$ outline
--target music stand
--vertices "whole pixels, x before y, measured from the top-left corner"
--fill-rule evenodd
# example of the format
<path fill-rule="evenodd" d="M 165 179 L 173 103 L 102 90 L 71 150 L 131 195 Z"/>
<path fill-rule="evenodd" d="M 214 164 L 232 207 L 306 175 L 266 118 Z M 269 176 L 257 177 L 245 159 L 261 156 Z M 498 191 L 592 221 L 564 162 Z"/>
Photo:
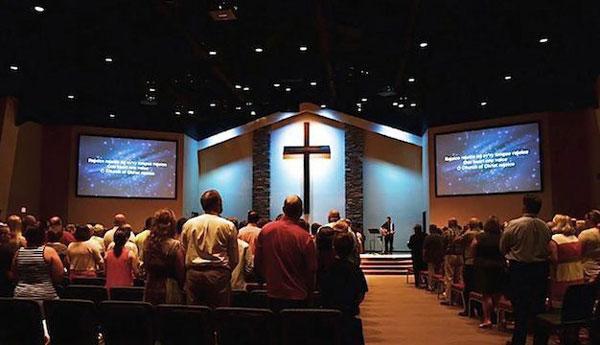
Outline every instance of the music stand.
<path fill-rule="evenodd" d="M 374 250 L 374 244 L 373 246 L 374 242 L 376 247 L 376 244 L 377 240 L 381 240 L 382 242 L 382 237 L 380 234 L 380 230 L 377 228 L 371 228 L 373 229 L 368 229 L 368 233 L 373 236 L 369 236 L 370 238 L 369 245 L 371 253 L 372 252 L 377 252 L 377 250 Z"/>

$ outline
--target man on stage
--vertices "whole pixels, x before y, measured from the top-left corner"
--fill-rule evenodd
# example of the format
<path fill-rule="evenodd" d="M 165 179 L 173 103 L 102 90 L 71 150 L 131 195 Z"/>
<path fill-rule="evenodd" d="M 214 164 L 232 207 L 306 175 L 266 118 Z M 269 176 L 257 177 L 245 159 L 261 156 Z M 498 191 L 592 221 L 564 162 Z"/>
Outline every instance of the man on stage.
<path fill-rule="evenodd" d="M 384 222 L 380 228 L 380 230 L 384 243 L 383 254 L 389 253 L 389 254 L 393 253 L 393 239 L 395 231 L 395 225 L 392 221 L 390 216 L 387 216 L 385 224 Z"/>

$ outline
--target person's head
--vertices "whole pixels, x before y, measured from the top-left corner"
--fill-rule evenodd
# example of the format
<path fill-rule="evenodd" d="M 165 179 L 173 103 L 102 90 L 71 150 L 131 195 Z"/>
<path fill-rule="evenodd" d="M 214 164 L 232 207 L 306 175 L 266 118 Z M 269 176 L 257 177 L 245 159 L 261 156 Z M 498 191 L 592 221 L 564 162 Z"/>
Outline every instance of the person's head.
<path fill-rule="evenodd" d="M 67 227 L 66 225 L 65 229 L 67 232 L 74 233 L 76 229 L 76 228 L 75 224 L 67 224 Z"/>
<path fill-rule="evenodd" d="M 133 229 L 131 225 L 127 223 L 118 227 L 117 230 L 119 230 L 119 229 L 124 231 L 128 234 L 127 235 L 128 240 L 130 236 L 133 231 Z"/>
<path fill-rule="evenodd" d="M 458 220 L 455 218 L 453 217 L 448 220 L 448 227 L 451 228 L 457 228 L 458 226 Z"/>
<path fill-rule="evenodd" d="M 155 212 L 154 216 L 154 220 L 149 238 L 145 245 L 146 250 L 145 253 L 161 253 L 162 249 L 162 242 L 169 238 L 174 238 L 176 234 L 178 223 L 175 217 L 175 213 L 171 209 L 164 208 Z M 181 227 L 185 223 L 183 220 Z"/>
<path fill-rule="evenodd" d="M 341 220 L 340 220 L 333 224 L 333 226 L 334 230 L 343 232 L 347 232 L 349 230 L 349 226 L 348 225 L 345 221 Z"/>
<path fill-rule="evenodd" d="M 205 213 L 218 215 L 222 213 L 223 209 L 222 204 L 222 200 L 221 196 L 217 190 L 212 189 L 206 191 L 202 193 L 201 198 L 201 205 Z"/>
<path fill-rule="evenodd" d="M 154 221 L 155 218 L 153 217 L 148 217 L 145 221 L 144 230 L 150 230 L 152 228 Z"/>
<path fill-rule="evenodd" d="M 532 194 L 526 194 L 523 198 L 523 209 L 524 213 L 535 215 L 539 214 L 540 211 L 542 206 L 542 202 L 539 196 Z"/>
<path fill-rule="evenodd" d="M 74 236 L 77 241 L 85 241 L 89 240 L 91 236 L 89 227 L 86 225 L 77 225 L 75 231 Z M 49 231 L 53 231 L 52 229 Z"/>
<path fill-rule="evenodd" d="M 340 216 L 340 212 L 336 209 L 331 209 L 328 213 L 327 217 L 328 221 L 328 223 L 333 223 L 339 221 L 341 217 Z"/>
<path fill-rule="evenodd" d="M 333 242 L 333 246 L 336 256 L 341 259 L 347 259 L 351 254 L 354 249 L 354 241 L 351 235 L 347 232 L 336 232 Z"/>
<path fill-rule="evenodd" d="M 469 220 L 469 227 L 471 230 L 475 230 L 480 229 L 482 228 L 480 219 L 475 217 L 474 217 Z"/>
<path fill-rule="evenodd" d="M 331 251 L 333 247 L 333 239 L 336 232 L 337 231 L 327 225 L 326 227 L 321 228 L 321 229 L 316 236 L 316 247 L 319 252 L 324 252 Z"/>
<path fill-rule="evenodd" d="M 47 240 L 49 243 L 53 243 L 60 242 L 61 238 L 61 237 L 58 232 L 51 230 L 49 230 L 46 232 Z"/>
<path fill-rule="evenodd" d="M 557 214 L 553 217 L 552 222 L 554 225 L 554 229 L 559 232 L 565 227 L 569 224 L 569 220 L 570 220 L 569 216 L 561 214 Z"/>
<path fill-rule="evenodd" d="M 257 212 L 253 210 L 249 210 L 247 214 L 247 220 L 248 224 L 252 224 L 256 225 L 259 220 L 259 216 Z"/>
<path fill-rule="evenodd" d="M 269 221 L 269 220 L 265 218 L 261 218 L 256 224 L 258 228 L 261 228 L 265 226 Z"/>
<path fill-rule="evenodd" d="M 182 233 L 184 224 L 186 223 L 188 219 L 184 217 L 181 218 L 177 220 L 176 229 L 176 234 L 178 235 Z"/>
<path fill-rule="evenodd" d="M 391 222 L 391 217 L 389 216 L 387 216 L 386 219 L 387 222 Z"/>
<path fill-rule="evenodd" d="M 234 225 L 236 229 L 239 229 L 239 220 L 235 217 L 227 217 L 227 221 L 228 220 Z"/>
<path fill-rule="evenodd" d="M 413 228 L 415 234 L 421 234 L 423 233 L 423 229 L 421 224 L 415 224 Z"/>
<path fill-rule="evenodd" d="M 61 218 L 57 216 L 54 216 L 50 218 L 48 222 L 50 230 L 58 232 L 62 236 L 63 229 L 63 225 L 62 220 Z"/>
<path fill-rule="evenodd" d="M 311 226 L 311 233 L 312 235 L 316 235 L 318 231 L 318 230 L 321 226 L 321 224 L 314 222 Z"/>
<path fill-rule="evenodd" d="M 430 224 L 429 229 L 429 233 L 432 234 L 440 234 L 441 231 L 440 230 L 437 226 L 436 224 Z"/>
<path fill-rule="evenodd" d="M 39 225 L 39 224 L 35 216 L 28 214 L 23 219 L 22 225 L 23 223 L 23 228 L 25 228 L 29 226 L 35 226 Z"/>
<path fill-rule="evenodd" d="M 45 231 L 38 225 L 30 225 L 25 228 L 23 235 L 25 237 L 28 247 L 37 247 L 41 246 L 45 243 L 46 237 Z"/>
<path fill-rule="evenodd" d="M 585 215 L 586 226 L 590 228 L 595 227 L 599 227 L 600 229 L 600 210 L 592 210 Z"/>
<path fill-rule="evenodd" d="M 286 217 L 294 220 L 298 220 L 302 215 L 303 209 L 303 205 L 302 201 L 300 197 L 296 195 L 290 195 L 285 199 L 283 207 L 283 211 Z"/>
<path fill-rule="evenodd" d="M 494 234 L 500 234 L 501 232 L 501 225 L 499 220 L 496 216 L 492 216 L 488 218 L 483 227 L 484 232 Z"/>
<path fill-rule="evenodd" d="M 22 220 L 20 216 L 16 215 L 12 215 L 7 218 L 7 223 L 8 227 L 12 233 L 21 232 L 22 230 Z"/>
<path fill-rule="evenodd" d="M 125 215 L 120 213 L 119 214 L 115 214 L 113 220 L 113 224 L 115 227 L 119 227 L 127 223 L 127 220 Z"/>
<path fill-rule="evenodd" d="M 113 251 L 116 257 L 120 257 L 122 253 L 123 248 L 125 245 L 127 241 L 129 236 L 127 232 L 120 227 L 115 231 L 113 239 L 114 242 L 114 246 Z"/>
<path fill-rule="evenodd" d="M 0 224 L 0 245 L 3 245 L 9 243 L 12 237 L 11 231 L 7 224 L 1 223 Z"/>
<path fill-rule="evenodd" d="M 98 223 L 93 226 L 93 232 L 94 236 L 103 237 L 105 232 L 105 228 L 102 224 Z"/>

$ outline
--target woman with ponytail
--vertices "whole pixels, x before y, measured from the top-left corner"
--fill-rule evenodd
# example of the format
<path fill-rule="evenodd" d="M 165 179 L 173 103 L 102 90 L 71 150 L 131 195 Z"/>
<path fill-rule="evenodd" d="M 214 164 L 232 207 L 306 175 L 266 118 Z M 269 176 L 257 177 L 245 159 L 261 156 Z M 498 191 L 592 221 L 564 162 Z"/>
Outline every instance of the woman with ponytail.
<path fill-rule="evenodd" d="M 182 288 L 185 275 L 185 256 L 182 245 L 175 238 L 177 222 L 174 212 L 169 209 L 161 209 L 154 214 L 154 221 L 149 238 L 145 241 L 144 256 L 144 266 L 147 273 L 147 277 L 144 296 L 144 301 L 154 304 L 180 304 L 184 303 Z"/>
<path fill-rule="evenodd" d="M 105 260 L 106 278 L 106 288 L 109 289 L 113 287 L 128 287 L 133 286 L 134 278 L 138 271 L 138 260 L 136 254 L 125 246 L 129 236 L 128 230 L 121 227 L 114 233 L 114 246 L 107 252 Z"/>

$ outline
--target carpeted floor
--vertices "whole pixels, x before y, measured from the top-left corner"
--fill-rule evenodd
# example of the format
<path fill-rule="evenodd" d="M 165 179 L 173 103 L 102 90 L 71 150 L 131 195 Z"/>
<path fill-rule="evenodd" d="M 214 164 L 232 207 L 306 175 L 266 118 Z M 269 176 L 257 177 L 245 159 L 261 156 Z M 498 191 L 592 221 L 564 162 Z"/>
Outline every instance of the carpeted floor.
<path fill-rule="evenodd" d="M 436 295 L 415 288 L 413 284 L 407 284 L 404 276 L 367 276 L 370 290 L 365 300 L 361 306 L 361 315 L 363 323 L 366 345 L 375 345 L 382 344 L 389 345 L 404 344 L 415 345 L 422 344 L 430 345 L 437 344 L 456 345 L 460 344 L 495 345 L 504 345 L 510 334 L 500 332 L 496 330 L 482 330 L 478 328 L 479 321 L 475 319 L 464 318 L 457 315 L 460 310 L 456 307 L 448 307 L 439 305 Z"/>

